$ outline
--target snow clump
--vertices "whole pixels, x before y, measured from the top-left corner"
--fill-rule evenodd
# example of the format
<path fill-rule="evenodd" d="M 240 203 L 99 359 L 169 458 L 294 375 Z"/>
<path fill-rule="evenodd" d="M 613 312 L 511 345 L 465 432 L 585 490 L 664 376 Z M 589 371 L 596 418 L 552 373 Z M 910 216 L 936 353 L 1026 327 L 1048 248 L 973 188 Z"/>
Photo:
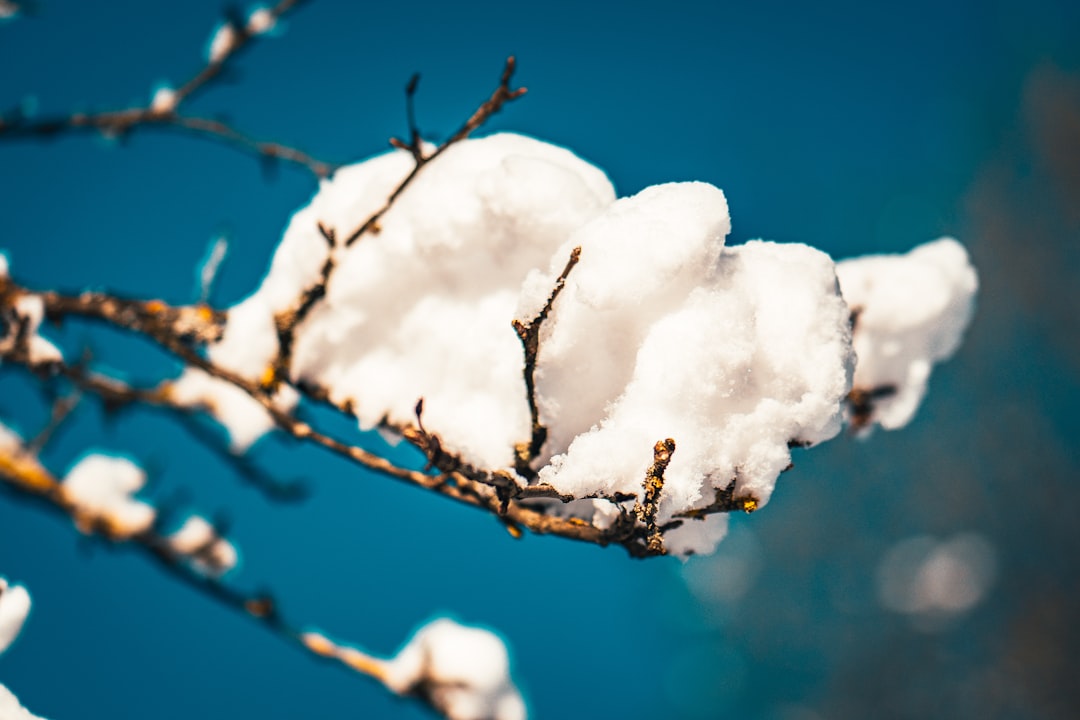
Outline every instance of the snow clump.
<path fill-rule="evenodd" d="M 146 476 L 144 471 L 128 459 L 91 453 L 78 462 L 67 474 L 61 486 L 62 498 L 71 506 L 77 526 L 85 532 L 91 532 L 97 525 L 101 524 L 111 537 L 118 539 L 126 539 L 150 530 L 157 514 L 154 507 L 133 497 L 145 484 Z"/>
<path fill-rule="evenodd" d="M 659 520 L 707 506 L 734 481 L 734 495 L 760 507 L 769 500 L 776 478 L 790 463 L 789 441 L 807 446 L 833 437 L 841 428 L 840 403 L 849 388 L 852 362 L 846 307 L 837 290 L 833 263 L 827 255 L 804 245 L 755 242 L 728 248 L 723 243 L 731 225 L 723 192 L 701 182 L 650 187 L 633 197 L 620 200 L 569 238 L 566 245 L 582 247 L 581 260 L 570 274 L 541 331 L 537 390 L 541 422 L 551 429 L 539 479 L 572 496 L 638 494 L 657 440 L 671 437 L 677 446 L 665 474 Z M 553 283 L 553 276 L 536 273 L 527 280 L 518 315 L 532 315 Z M 698 523 L 688 523 L 665 540 L 670 552 L 711 550 L 686 534 Z"/>
<path fill-rule="evenodd" d="M 725 245 L 731 222 L 724 193 L 707 183 L 661 184 L 619 201 L 603 172 L 564 149 L 518 135 L 498 134 L 453 145 L 420 173 L 367 234 L 347 245 L 350 234 L 378 210 L 414 165 L 410 152 L 400 149 L 338 171 L 291 220 L 260 289 L 230 311 L 224 340 L 210 349 L 210 359 L 253 381 L 266 377 L 278 358 L 278 326 L 333 265 L 324 294 L 297 327 L 287 367 L 291 382 L 323 390 L 333 403 L 355 414 L 361 428 L 408 429 L 422 397 L 424 430 L 439 437 L 440 445 L 475 467 L 507 473 L 521 484 L 544 482 L 577 501 L 551 508 L 604 528 L 629 508 L 621 498 L 643 498 L 643 480 L 657 442 L 671 437 L 677 445 L 665 475 L 655 522 L 670 525 L 663 537 L 668 553 L 710 552 L 726 531 L 726 515 L 697 519 L 723 496 L 749 511 L 768 503 L 778 475 L 790 465 L 790 447 L 819 444 L 841 431 L 854 365 L 850 307 L 861 307 L 855 347 L 861 358 L 854 382 L 890 382 L 902 387 L 894 399 L 881 405 L 881 423 L 894 428 L 911 418 L 931 363 L 952 353 L 969 316 L 975 276 L 955 241 L 933 243 L 904 263 L 873 259 L 843 263 L 841 297 L 836 266 L 827 255 L 804 245 L 754 241 L 738 246 Z M 273 425 L 265 410 L 245 395 L 189 369 L 173 391 L 210 404 L 242 449 Z M 516 464 L 515 448 L 530 440 L 532 428 L 523 370 L 525 357 L 511 321 L 531 322 L 545 307 L 575 247 L 582 251 L 540 327 L 534 397 L 547 440 L 529 469 Z M 905 293 L 920 300 L 906 309 L 889 303 Z"/>
<path fill-rule="evenodd" d="M 165 386 L 169 399 L 182 406 L 204 409 L 229 432 L 231 448 L 235 452 L 244 452 L 261 437 L 275 427 L 274 419 L 266 409 L 245 391 L 229 382 L 213 377 L 197 367 L 186 367 L 180 377 Z M 232 308 L 221 340 L 208 348 L 207 356 L 216 366 L 232 372 L 253 382 L 259 381 L 277 350 L 278 344 L 273 314 L 257 302 L 244 302 Z M 298 400 L 298 395 L 290 386 L 282 385 L 274 396 L 275 407 L 282 412 L 290 412 Z"/>
<path fill-rule="evenodd" d="M 381 679 L 389 689 L 399 694 L 420 693 L 438 710 L 450 720 L 526 720 L 527 710 L 521 695 L 511 678 L 508 652 L 503 642 L 496 634 L 484 629 L 462 625 L 448 618 L 439 618 L 420 628 L 394 658 L 385 661 Z"/>
<path fill-rule="evenodd" d="M 868 422 L 876 422 L 886 429 L 897 429 L 910 422 L 925 394 L 928 380 L 933 365 L 951 357 L 959 346 L 963 333 L 971 319 L 978 282 L 976 273 L 964 248 L 953 238 L 943 238 L 917 247 L 907 254 L 867 256 L 843 261 L 836 266 L 843 295 L 855 315 L 854 348 L 858 358 L 853 386 L 868 393 L 878 388 L 891 388 L 883 396 L 875 399 Z"/>

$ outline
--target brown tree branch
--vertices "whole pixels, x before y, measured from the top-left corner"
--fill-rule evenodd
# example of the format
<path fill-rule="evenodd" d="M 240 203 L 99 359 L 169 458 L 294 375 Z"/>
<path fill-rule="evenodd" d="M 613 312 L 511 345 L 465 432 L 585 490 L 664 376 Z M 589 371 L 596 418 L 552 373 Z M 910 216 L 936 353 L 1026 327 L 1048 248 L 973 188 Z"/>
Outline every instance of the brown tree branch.
<path fill-rule="evenodd" d="M 889 384 L 870 388 L 852 388 L 845 399 L 849 409 L 850 417 L 850 431 L 856 433 L 868 427 L 873 420 L 878 401 L 892 397 L 897 393 L 898 389 L 895 385 Z"/>
<path fill-rule="evenodd" d="M 505 104 L 519 98 L 527 92 L 526 88 L 512 89 L 510 85 L 516 66 L 516 59 L 512 55 L 506 60 L 499 84 L 492 93 L 451 137 L 438 146 L 431 154 L 424 154 L 420 146 L 418 133 L 414 137 L 413 146 L 395 138 L 390 141 L 395 148 L 410 150 L 413 154 L 415 162 L 413 169 L 398 185 L 381 208 L 374 213 L 345 239 L 344 247 L 350 246 L 365 234 L 377 227 L 380 220 L 423 168 L 453 145 L 467 138 L 491 117 L 500 111 Z"/>
<path fill-rule="evenodd" d="M 28 451 L 36 455 L 43 449 L 56 434 L 78 405 L 82 397 L 82 393 L 79 389 L 68 394 L 58 397 L 52 403 L 49 422 L 27 445 Z"/>
<path fill-rule="evenodd" d="M 101 322 L 149 337 L 187 364 L 242 390 L 266 410 L 280 430 L 300 441 L 314 444 L 384 476 L 437 493 L 463 504 L 484 510 L 496 516 L 517 536 L 513 528 L 525 528 L 537 534 L 549 534 L 599 545 L 620 544 L 634 557 L 648 555 L 638 535 L 623 526 L 602 530 L 569 518 L 547 515 L 545 508 L 532 506 L 526 501 L 561 496 L 549 486 L 517 487 L 508 491 L 505 477 L 472 469 L 480 479 L 469 477 L 460 470 L 436 475 L 400 467 L 380 456 L 327 435 L 278 408 L 273 397 L 258 383 L 216 365 L 198 353 L 195 347 L 197 339 L 216 335 L 207 328 L 216 326 L 217 311 L 196 308 L 194 312 L 199 322 L 192 322 L 190 308 L 173 308 L 160 301 L 134 301 L 92 292 L 71 297 L 55 292 L 35 293 L 7 279 L 0 291 L 0 305 L 23 294 L 38 294 L 43 300 L 47 316 L 56 320 L 72 315 Z M 98 377 L 99 382 L 87 383 L 84 388 L 121 401 L 124 395 L 122 388 Z M 137 393 L 136 401 L 170 407 L 176 404 L 156 396 L 158 389 Z M 49 371 L 66 372 L 62 365 Z M 18 361 L 19 357 L 12 353 L 7 359 Z"/>
<path fill-rule="evenodd" d="M 286 621 L 273 594 L 263 591 L 244 591 L 226 583 L 211 573 L 199 570 L 193 559 L 200 557 L 198 548 L 190 553 L 180 553 L 172 542 L 156 528 L 130 536 L 116 536 L 107 520 L 88 518 L 65 494 L 62 483 L 40 463 L 36 455 L 25 446 L 13 447 L 0 446 L 0 486 L 9 491 L 18 499 L 35 503 L 49 511 L 70 518 L 82 531 L 101 538 L 115 547 L 136 550 L 170 576 L 219 604 L 251 620 L 271 634 L 318 660 L 332 663 L 369 677 L 385 685 L 385 662 L 351 647 L 339 647 L 318 633 L 301 631 L 298 626 Z"/>
<path fill-rule="evenodd" d="M 676 447 L 675 441 L 670 438 L 656 442 L 653 451 L 653 463 L 647 471 L 643 484 L 644 495 L 642 500 L 635 503 L 634 512 L 637 518 L 646 526 L 646 546 L 650 554 L 662 555 L 666 553 L 663 543 L 662 531 L 657 528 L 656 520 L 660 499 L 664 484 L 664 474 Z"/>
<path fill-rule="evenodd" d="M 524 366 L 523 371 L 527 397 L 531 420 L 531 437 L 529 442 L 518 444 L 515 448 L 515 469 L 524 477 L 531 478 L 535 477 L 535 472 L 531 466 L 532 461 L 538 456 L 547 436 L 547 429 L 539 422 L 539 413 L 535 396 L 535 374 L 537 358 L 539 350 L 539 335 L 541 327 L 549 314 L 555 301 L 565 285 L 567 278 L 580 259 L 581 247 L 577 246 L 572 250 L 568 261 L 543 307 L 535 317 L 528 321 L 512 320 L 512 326 L 522 344 L 524 353 Z"/>
<path fill-rule="evenodd" d="M 177 111 L 181 104 L 207 87 L 220 76 L 236 55 L 256 40 L 262 34 L 254 31 L 242 20 L 230 18 L 225 20 L 232 39 L 220 57 L 210 58 L 204 66 L 172 93 L 172 100 L 165 107 L 155 107 L 152 101 L 145 106 L 90 113 L 77 113 L 31 121 L 24 118 L 0 118 L 0 138 L 21 139 L 33 138 L 48 139 L 64 134 L 92 132 L 111 137 L 125 137 L 138 128 L 150 128 L 178 132 L 217 141 L 270 160 L 283 160 L 301 166 L 319 178 L 330 176 L 339 166 L 319 160 L 296 148 L 274 142 L 259 141 L 220 120 L 182 114 Z M 274 23 L 304 0 L 284 0 L 268 10 Z"/>
<path fill-rule="evenodd" d="M 277 315 L 275 321 L 278 333 L 279 351 L 267 384 L 272 387 L 288 377 L 295 334 L 310 312 L 325 295 L 337 261 L 335 251 L 340 247 L 348 248 L 367 233 L 378 234 L 380 221 L 425 166 L 433 161 L 451 146 L 465 139 L 505 105 L 525 94 L 526 88 L 512 89 L 510 85 L 516 64 L 512 55 L 506 61 L 498 86 L 453 135 L 429 154 L 425 154 L 421 137 L 416 127 L 412 103 L 419 79 L 418 75 L 413 76 L 406 88 L 410 142 L 391 137 L 390 143 L 393 147 L 410 151 L 414 161 L 413 167 L 389 195 L 383 205 L 372 214 L 342 241 L 338 232 L 320 222 L 317 227 L 329 246 L 328 256 L 321 269 L 319 279 L 303 291 L 292 308 Z"/>

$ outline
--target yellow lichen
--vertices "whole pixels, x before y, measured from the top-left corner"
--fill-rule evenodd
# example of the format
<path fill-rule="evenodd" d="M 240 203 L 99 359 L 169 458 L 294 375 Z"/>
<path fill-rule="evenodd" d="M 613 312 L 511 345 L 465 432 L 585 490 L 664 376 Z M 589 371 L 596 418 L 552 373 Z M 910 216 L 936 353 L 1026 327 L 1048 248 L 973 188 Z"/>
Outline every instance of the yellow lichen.
<path fill-rule="evenodd" d="M 262 388 L 268 390 L 274 388 L 277 382 L 277 373 L 276 369 L 273 365 L 269 365 L 264 370 L 260 376 L 259 383 Z"/>

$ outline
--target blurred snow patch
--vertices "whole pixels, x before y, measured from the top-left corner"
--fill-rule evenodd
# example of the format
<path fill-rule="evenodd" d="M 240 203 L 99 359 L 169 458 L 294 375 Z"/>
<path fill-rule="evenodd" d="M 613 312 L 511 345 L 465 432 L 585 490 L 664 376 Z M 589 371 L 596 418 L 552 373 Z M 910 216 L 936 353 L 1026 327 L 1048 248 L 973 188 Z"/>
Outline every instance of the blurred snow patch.
<path fill-rule="evenodd" d="M 168 537 L 169 546 L 178 554 L 189 558 L 193 566 L 201 572 L 213 577 L 219 577 L 235 568 L 239 560 L 239 554 L 235 546 L 220 535 L 215 527 L 203 517 L 191 514 L 177 531 Z"/>
<path fill-rule="evenodd" d="M 167 387 L 170 398 L 178 404 L 205 410 L 226 429 L 230 437 L 232 451 L 244 452 L 257 440 L 275 427 L 275 421 L 267 409 L 244 390 L 227 381 L 213 377 L 198 368 L 189 367 Z M 229 310 L 228 318 L 222 339 L 206 349 L 208 357 L 217 366 L 256 384 L 270 366 L 277 350 L 277 333 L 273 316 L 257 297 L 253 296 Z M 290 412 L 298 401 L 298 393 L 290 386 L 282 384 L 274 398 L 275 407 L 282 412 Z"/>
<path fill-rule="evenodd" d="M 61 352 L 53 343 L 40 335 L 39 330 L 44 317 L 44 301 L 39 295 L 29 294 L 23 294 L 16 299 L 12 307 L 14 312 L 25 326 L 26 349 L 31 362 L 37 364 L 64 361 Z"/>
<path fill-rule="evenodd" d="M 0 683 L 0 720 L 43 720 L 45 719 L 31 713 L 23 707 L 17 697 L 4 685 Z"/>
<path fill-rule="evenodd" d="M 0 654 L 6 651 L 18 635 L 29 613 L 31 606 L 31 600 L 26 588 L 20 585 L 10 585 L 5 578 L 0 577 Z M 7 716 L 0 712 L 0 717 L 6 720 Z M 4 707 L 0 701 L 0 710 Z"/>
<path fill-rule="evenodd" d="M 152 113 L 162 115 L 171 113 L 176 110 L 178 99 L 176 92 L 173 88 L 167 85 L 162 85 L 157 88 L 153 94 L 149 108 Z"/>
<path fill-rule="evenodd" d="M 908 254 L 867 256 L 846 260 L 837 264 L 836 270 L 844 298 L 856 316 L 853 344 L 857 357 L 853 388 L 866 391 L 886 387 L 895 389 L 890 395 L 874 400 L 870 423 L 876 422 L 887 430 L 905 426 L 913 417 L 926 392 L 927 382 L 933 365 L 949 358 L 956 350 L 972 316 L 978 280 L 965 248 L 952 238 L 943 238 L 914 248 Z"/>
<path fill-rule="evenodd" d="M 439 618 L 421 627 L 393 659 L 386 661 L 383 680 L 388 688 L 400 695 L 419 691 L 450 720 L 524 720 L 527 715 L 525 703 L 511 678 L 508 652 L 502 640 L 493 632 L 480 628 L 462 625 L 448 618 Z"/>
<path fill-rule="evenodd" d="M 208 44 L 207 51 L 207 58 L 210 63 L 218 63 L 222 61 L 232 52 L 235 47 L 237 39 L 237 34 L 235 29 L 229 22 L 225 22 L 217 27 Z"/>
<path fill-rule="evenodd" d="M 264 6 L 259 6 L 252 10 L 248 17 L 246 29 L 252 35 L 259 35 L 273 30 L 277 21 L 272 11 L 268 8 Z"/>
<path fill-rule="evenodd" d="M 101 523 L 112 537 L 126 538 L 150 530 L 157 513 L 154 507 L 133 497 L 145 484 L 146 476 L 143 470 L 128 459 L 100 454 L 88 454 L 70 469 L 61 486 L 63 500 L 72 507 L 76 525 L 84 532 L 91 532 Z"/>
<path fill-rule="evenodd" d="M 222 234 L 212 241 L 204 259 L 198 269 L 198 300 L 203 303 L 208 299 L 221 265 L 228 253 L 228 238 Z"/>
<path fill-rule="evenodd" d="M 997 562 L 993 546 L 981 534 L 965 533 L 941 541 L 929 536 L 918 536 L 899 542 L 890 549 L 880 562 L 877 573 L 878 595 L 883 606 L 896 612 L 911 615 L 919 628 L 931 630 L 939 628 L 942 621 L 965 613 L 982 601 L 995 580 Z"/>

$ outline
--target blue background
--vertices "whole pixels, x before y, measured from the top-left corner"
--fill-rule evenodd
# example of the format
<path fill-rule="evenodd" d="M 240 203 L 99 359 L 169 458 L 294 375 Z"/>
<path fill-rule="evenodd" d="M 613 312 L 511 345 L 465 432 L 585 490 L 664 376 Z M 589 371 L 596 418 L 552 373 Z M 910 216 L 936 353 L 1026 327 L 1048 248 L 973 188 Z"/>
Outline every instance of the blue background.
<path fill-rule="evenodd" d="M 797 458 L 766 511 L 734 520 L 734 536 L 718 557 L 750 555 L 759 572 L 739 601 L 704 603 L 687 590 L 679 560 L 631 561 L 623 552 L 534 536 L 515 542 L 489 517 L 369 475 L 311 448 L 264 440 L 253 456 L 280 477 L 308 477 L 315 495 L 301 506 L 274 504 L 236 481 L 228 467 L 167 415 L 140 411 L 109 418 L 89 401 L 45 456 L 61 472 L 90 446 L 125 452 L 152 469 L 151 497 L 227 514 L 244 563 L 230 579 L 247 587 L 272 586 L 287 616 L 378 652 L 392 652 L 418 623 L 442 611 L 499 629 L 513 646 L 517 674 L 537 718 L 1071 718 L 1080 713 L 1074 678 L 1080 640 L 1078 552 L 1080 348 L 1075 284 L 1080 273 L 1080 4 L 1062 2 L 758 3 L 357 3 L 320 0 L 295 13 L 283 34 L 245 52 L 228 81 L 197 97 L 188 111 L 225 115 L 255 136 L 296 144 L 323 159 L 347 162 L 384 150 L 388 136 L 404 133 L 403 84 L 415 70 L 424 74 L 417 103 L 420 127 L 436 140 L 452 131 L 493 87 L 505 55 L 517 54 L 528 95 L 489 124 L 564 144 L 607 171 L 621 195 L 671 180 L 705 180 L 724 188 L 733 213 L 733 243 L 757 237 L 806 242 L 838 256 L 899 250 L 950 233 L 968 245 L 982 278 L 979 310 L 959 356 L 934 374 L 928 399 L 911 427 L 862 442 L 842 438 Z M 23 636 L 0 661 L 0 677 L 32 710 L 49 718 L 415 718 L 426 713 L 366 680 L 320 664 L 163 574 L 139 555 L 82 539 L 67 521 L 3 495 L 0 499 L 0 573 L 28 585 L 36 604 Z M 102 288 L 179 303 L 195 300 L 195 270 L 216 232 L 228 231 L 232 245 L 212 300 L 226 306 L 256 287 L 288 217 L 314 192 L 312 177 L 287 165 L 268 175 L 255 159 L 201 140 L 139 130 L 123 144 L 83 136 L 0 144 L 0 237 L 18 281 L 40 288 Z M 43 115 L 144 102 L 157 81 L 180 82 L 196 70 L 220 3 L 39 1 L 36 15 L 0 25 L 0 105 L 35 104 Z M 933 634 L 878 606 L 873 571 L 891 544 L 920 532 L 945 536 L 978 531 L 995 546 L 1000 572 L 985 604 Z M 54 333 L 73 354 L 89 345 L 100 365 L 148 383 L 174 370 L 170 359 L 140 341 L 75 322 Z M 45 421 L 48 405 L 25 373 L 0 369 L 0 417 L 32 435 Z"/>

